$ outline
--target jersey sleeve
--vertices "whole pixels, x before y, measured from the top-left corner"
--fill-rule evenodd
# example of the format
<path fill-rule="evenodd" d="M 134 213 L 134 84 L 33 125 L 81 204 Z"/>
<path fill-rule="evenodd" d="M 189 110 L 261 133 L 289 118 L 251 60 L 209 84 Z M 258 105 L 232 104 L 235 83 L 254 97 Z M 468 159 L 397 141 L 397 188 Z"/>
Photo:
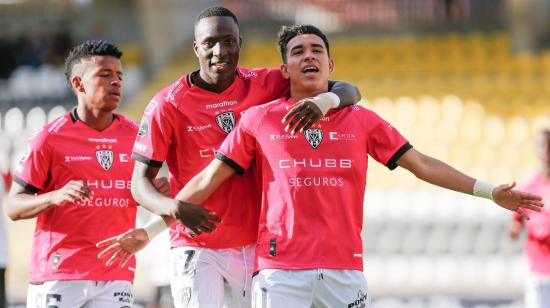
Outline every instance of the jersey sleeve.
<path fill-rule="evenodd" d="M 397 166 L 397 160 L 407 151 L 413 147 L 394 127 L 372 111 L 365 110 L 365 114 L 366 118 L 364 122 L 367 126 L 367 150 L 369 155 L 379 162 L 383 164 L 391 170 L 395 169 Z"/>
<path fill-rule="evenodd" d="M 215 157 L 231 167 L 240 175 L 249 168 L 255 156 L 256 145 L 255 132 L 254 126 L 256 126 L 259 116 L 253 107 L 253 109 L 246 111 L 236 127 L 226 138 L 219 149 L 216 152 Z"/>
<path fill-rule="evenodd" d="M 174 108 L 169 102 L 164 101 L 164 96 L 161 92 L 152 99 L 146 108 L 144 112 L 133 148 L 132 157 L 136 160 L 146 164 L 152 167 L 160 168 L 165 160 L 170 146 L 172 142 L 173 130 L 169 109 Z"/>
<path fill-rule="evenodd" d="M 280 68 L 261 68 L 256 70 L 257 75 L 258 73 L 259 80 L 262 84 L 262 87 L 267 90 L 270 96 L 266 102 L 274 100 L 283 97 L 289 96 L 290 92 L 290 83 L 289 79 L 285 79 L 282 74 Z"/>
<path fill-rule="evenodd" d="M 45 189 L 49 178 L 49 170 L 51 169 L 52 153 L 51 149 L 48 144 L 48 130 L 43 129 L 38 133 L 29 139 L 26 152 L 20 160 L 16 168 L 13 180 L 22 186 L 28 191 L 33 193 L 37 193 Z"/>

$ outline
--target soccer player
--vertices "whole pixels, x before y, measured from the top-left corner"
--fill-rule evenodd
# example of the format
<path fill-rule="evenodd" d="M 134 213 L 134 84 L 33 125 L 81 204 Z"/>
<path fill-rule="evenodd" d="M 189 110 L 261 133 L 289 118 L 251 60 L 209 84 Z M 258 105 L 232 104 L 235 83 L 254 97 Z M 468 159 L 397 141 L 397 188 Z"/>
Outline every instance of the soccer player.
<path fill-rule="evenodd" d="M 509 234 L 513 239 L 517 239 L 525 227 L 527 234 L 525 245 L 525 253 L 529 261 L 531 274 L 527 281 L 525 291 L 525 308 L 537 308 L 550 307 L 550 212 L 547 208 L 543 208 L 540 212 L 529 212 L 530 216 L 530 220 L 526 220 L 521 216 L 514 213 L 514 217 L 509 226 Z M 534 175 L 527 181 L 521 185 L 521 189 L 542 196 L 545 201 L 549 200 L 550 196 L 550 130 L 544 130 L 537 135 L 536 142 L 536 153 L 541 163 L 541 170 Z"/>
<path fill-rule="evenodd" d="M 94 245 L 99 240 L 131 228 L 135 225 L 136 204 L 131 195 L 131 176 L 134 162 L 131 158 L 131 151 L 139 125 L 112 111 L 120 104 L 122 90 L 122 69 L 120 59 L 122 54 L 114 45 L 101 41 L 87 41 L 75 47 L 66 58 L 65 67 L 66 78 L 77 99 L 77 106 L 71 111 L 43 127 L 30 139 L 27 152 L 16 167 L 13 184 L 9 196 L 7 211 L 12 220 L 37 218 L 31 257 L 27 307 L 131 307 L 133 302 L 132 282 L 134 277 L 135 259 L 131 260 L 126 268 L 113 268 L 97 262 L 98 248 Z M 166 191 L 168 183 L 154 182 L 162 191 Z"/>
<path fill-rule="evenodd" d="M 192 203 L 203 203 L 222 185 L 235 174 L 245 174 L 246 169 L 257 168 L 261 169 L 262 205 L 256 251 L 255 270 L 258 274 L 253 277 L 253 307 L 367 307 L 370 296 L 362 270 L 363 262 L 363 247 L 360 235 L 363 219 L 362 215 L 367 166 L 367 154 L 390 169 L 400 166 L 407 169 L 420 179 L 442 187 L 492 199 L 500 206 L 524 214 L 519 208 L 538 210 L 542 204 L 537 196 L 513 190 L 513 184 L 494 187 L 476 180 L 435 159 L 417 152 L 398 131 L 373 112 L 359 106 L 354 106 L 329 112 L 320 122 L 298 135 L 289 134 L 278 124 L 287 107 L 304 98 L 325 92 L 328 87 L 328 77 L 334 66 L 329 56 L 329 44 L 324 34 L 314 26 L 300 26 L 284 27 L 279 34 L 279 45 L 284 64 L 280 67 L 284 76 L 290 79 L 290 96 L 247 110 L 236 127 L 226 139 L 210 164 L 186 184 L 175 198 Z"/>
<path fill-rule="evenodd" d="M 172 260 L 171 279 L 172 293 L 176 307 L 222 307 L 225 301 L 226 307 L 246 307 L 250 305 L 250 294 L 249 289 L 259 217 L 260 196 L 253 172 L 248 172 L 241 177 L 236 177 L 227 182 L 203 204 L 204 208 L 162 196 L 150 185 L 150 178 L 156 174 L 165 160 L 171 175 L 172 192 L 176 193 L 214 158 L 214 149 L 218 148 L 240 118 L 242 112 L 250 107 L 289 94 L 289 82 L 282 75 L 279 69 L 258 68 L 248 69 L 237 67 L 241 43 L 237 18 L 233 13 L 222 7 L 211 7 L 202 11 L 196 18 L 193 47 L 201 69 L 183 76 L 173 84 L 160 91 L 152 100 L 146 108 L 134 149 L 133 157 L 137 160 L 134 172 L 132 192 L 136 199 L 144 206 L 157 215 L 176 217 L 184 224 L 173 224 L 170 229 L 171 241 L 173 248 L 170 252 Z M 319 93 L 296 104 L 286 115 L 287 129 L 295 133 L 310 126 L 332 107 L 339 107 L 338 100 L 345 104 L 355 103 L 360 98 L 357 89 L 353 86 L 339 82 L 330 88 L 334 93 Z M 109 256 L 122 241 L 132 242 L 131 233 L 103 241 L 99 246 L 108 248 L 101 256 Z M 128 253 L 118 249 L 108 260 L 108 265 L 118 258 L 126 259 L 136 250 Z M 152 237 L 156 231 L 149 229 L 145 239 Z"/>

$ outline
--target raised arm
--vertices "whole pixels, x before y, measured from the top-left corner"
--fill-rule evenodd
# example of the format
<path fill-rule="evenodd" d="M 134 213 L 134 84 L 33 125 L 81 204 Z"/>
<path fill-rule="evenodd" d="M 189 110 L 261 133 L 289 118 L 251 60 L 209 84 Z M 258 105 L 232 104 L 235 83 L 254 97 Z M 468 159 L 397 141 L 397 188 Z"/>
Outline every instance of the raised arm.
<path fill-rule="evenodd" d="M 82 200 L 87 200 L 91 197 L 91 192 L 82 180 L 72 180 L 63 187 L 61 189 L 38 195 L 30 191 L 17 182 L 14 182 L 9 194 L 7 208 L 7 214 L 11 220 L 31 219 L 48 210 L 56 206 L 62 206 L 68 203 L 73 203 Z"/>
<path fill-rule="evenodd" d="M 319 95 L 301 100 L 289 108 L 289 110 L 283 118 L 282 123 L 288 122 L 284 130 L 291 132 L 292 134 L 306 130 L 319 120 L 332 108 L 337 108 L 355 104 L 361 99 L 361 95 L 359 89 L 355 86 L 349 83 L 342 81 L 329 81 L 329 92 L 319 94 Z"/>
<path fill-rule="evenodd" d="M 528 209 L 536 211 L 540 211 L 543 205 L 541 197 L 513 189 L 515 183 L 509 184 L 505 184 L 494 187 L 477 180 L 461 172 L 441 161 L 421 153 L 411 148 L 396 161 L 398 165 L 408 170 L 418 178 L 432 184 L 459 192 L 489 198 L 502 207 L 516 212 L 526 219 L 529 219 L 522 209 Z"/>

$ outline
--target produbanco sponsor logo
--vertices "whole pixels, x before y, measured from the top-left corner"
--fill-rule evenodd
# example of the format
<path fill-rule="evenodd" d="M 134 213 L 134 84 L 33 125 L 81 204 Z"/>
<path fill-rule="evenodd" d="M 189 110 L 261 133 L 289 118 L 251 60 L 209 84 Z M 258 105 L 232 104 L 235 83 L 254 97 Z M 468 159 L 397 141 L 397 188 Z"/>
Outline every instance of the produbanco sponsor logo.
<path fill-rule="evenodd" d="M 192 126 L 187 126 L 187 132 L 199 132 L 203 131 L 212 127 L 211 123 L 206 125 Z"/>
<path fill-rule="evenodd" d="M 269 136 L 269 140 L 288 140 L 297 139 L 298 137 L 297 135 L 285 134 L 270 134 Z"/>
<path fill-rule="evenodd" d="M 87 161 L 92 160 L 92 157 L 90 156 L 77 155 L 73 155 L 73 156 L 68 155 L 64 157 L 64 159 L 65 163 L 76 162 Z"/>

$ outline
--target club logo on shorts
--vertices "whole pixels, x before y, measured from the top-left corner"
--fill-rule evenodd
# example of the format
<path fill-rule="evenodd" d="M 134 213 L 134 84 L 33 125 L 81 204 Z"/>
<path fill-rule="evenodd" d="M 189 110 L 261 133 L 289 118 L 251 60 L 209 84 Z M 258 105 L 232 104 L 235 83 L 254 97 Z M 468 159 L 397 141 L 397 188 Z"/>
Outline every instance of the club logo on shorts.
<path fill-rule="evenodd" d="M 307 141 L 314 149 L 318 148 L 323 138 L 323 131 L 320 129 L 308 129 L 304 131 L 304 135 Z"/>
<path fill-rule="evenodd" d="M 183 307 L 187 307 L 189 305 L 191 298 L 192 292 L 191 287 L 184 287 L 184 288 L 180 290 L 178 298 Z"/>
<path fill-rule="evenodd" d="M 235 125 L 236 120 L 235 119 L 235 113 L 231 111 L 227 112 L 225 112 L 220 114 L 216 116 L 216 121 L 218 125 L 224 132 L 229 133 L 230 133 Z"/>
<path fill-rule="evenodd" d="M 147 134 L 149 129 L 149 125 L 148 120 L 144 117 L 143 117 L 140 124 L 138 132 L 138 136 L 142 137 L 146 135 Z"/>
<path fill-rule="evenodd" d="M 107 171 L 111 168 L 113 161 L 114 156 L 111 145 L 103 145 L 99 146 L 100 145 L 96 146 L 96 157 L 98 162 L 102 168 L 106 171 Z"/>

